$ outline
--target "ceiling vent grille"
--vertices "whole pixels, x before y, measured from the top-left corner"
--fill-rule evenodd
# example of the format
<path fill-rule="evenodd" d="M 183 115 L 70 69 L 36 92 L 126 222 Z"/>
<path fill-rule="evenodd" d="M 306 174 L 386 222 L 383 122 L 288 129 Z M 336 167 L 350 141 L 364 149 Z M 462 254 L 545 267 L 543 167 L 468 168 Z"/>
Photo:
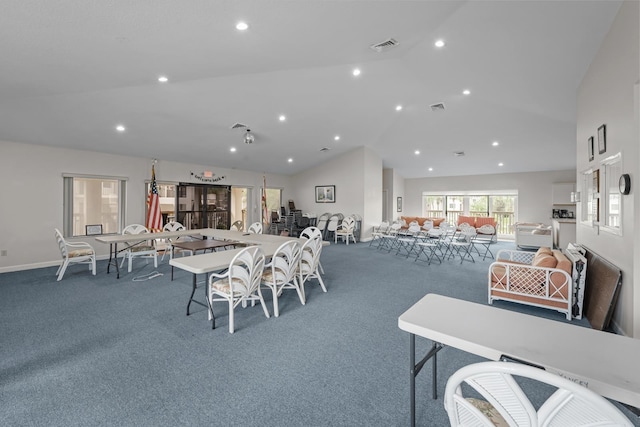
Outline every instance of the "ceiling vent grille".
<path fill-rule="evenodd" d="M 327 152 L 331 149 L 329 148 L 325 147 L 323 148 L 322 148 L 318 151 L 323 152 Z"/>
<path fill-rule="evenodd" d="M 240 123 L 236 123 L 231 126 L 231 129 L 246 128 L 247 128 L 247 125 Z"/>
<path fill-rule="evenodd" d="M 465 156 L 465 152 L 463 151 L 456 151 L 452 154 L 454 154 L 454 156 L 459 157 Z"/>
<path fill-rule="evenodd" d="M 400 43 L 399 42 L 392 38 L 390 38 L 380 43 L 374 44 L 370 46 L 371 49 L 379 53 L 390 49 L 398 45 Z"/>
<path fill-rule="evenodd" d="M 430 105 L 431 110 L 435 112 L 439 111 L 443 111 L 445 110 L 445 106 L 444 103 L 438 103 Z"/>

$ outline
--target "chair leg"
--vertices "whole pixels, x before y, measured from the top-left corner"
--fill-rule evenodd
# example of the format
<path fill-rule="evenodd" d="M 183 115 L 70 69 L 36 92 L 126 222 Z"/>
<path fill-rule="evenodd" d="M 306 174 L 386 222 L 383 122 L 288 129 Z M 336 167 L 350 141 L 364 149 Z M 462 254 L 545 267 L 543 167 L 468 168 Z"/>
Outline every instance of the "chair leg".
<path fill-rule="evenodd" d="M 58 270 L 58 274 L 57 281 L 60 281 L 64 275 L 65 272 L 68 265 L 68 260 L 65 260 Z"/>
<path fill-rule="evenodd" d="M 279 317 L 279 314 L 278 297 L 277 287 L 274 283 L 273 286 L 271 287 L 273 296 L 274 316 L 275 317 Z"/>
<path fill-rule="evenodd" d="M 324 292 L 325 292 L 326 294 L 327 290 L 321 277 L 318 271 L 316 269 L 316 273 L 315 276 L 318 280 L 323 291 Z"/>
<path fill-rule="evenodd" d="M 91 267 L 92 273 L 95 277 L 96 273 L 96 260 L 95 256 L 94 256 L 91 261 Z"/>
<path fill-rule="evenodd" d="M 229 302 L 229 333 L 234 333 L 234 310 L 233 297 L 230 297 Z"/>

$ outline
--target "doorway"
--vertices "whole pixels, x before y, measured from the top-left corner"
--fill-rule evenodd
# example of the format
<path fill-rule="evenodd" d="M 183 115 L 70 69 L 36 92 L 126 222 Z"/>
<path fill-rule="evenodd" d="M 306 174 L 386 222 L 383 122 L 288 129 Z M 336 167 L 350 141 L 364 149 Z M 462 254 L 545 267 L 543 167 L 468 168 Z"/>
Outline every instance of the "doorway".
<path fill-rule="evenodd" d="M 187 229 L 212 228 L 225 229 L 229 229 L 230 225 L 230 202 L 231 186 L 224 186 L 200 184 L 180 183 L 178 186 L 178 201 L 176 213 L 178 222 L 182 223 Z"/>

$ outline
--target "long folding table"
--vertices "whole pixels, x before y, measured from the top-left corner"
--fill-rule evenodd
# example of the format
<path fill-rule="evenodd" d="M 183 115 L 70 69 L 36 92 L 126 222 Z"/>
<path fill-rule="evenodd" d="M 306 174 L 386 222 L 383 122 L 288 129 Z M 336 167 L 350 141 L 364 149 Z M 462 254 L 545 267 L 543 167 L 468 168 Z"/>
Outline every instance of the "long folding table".
<path fill-rule="evenodd" d="M 415 379 L 426 362 L 432 358 L 432 373 L 433 399 L 437 398 L 436 382 L 437 372 L 437 353 L 448 345 L 493 360 L 512 360 L 537 366 L 581 384 L 606 397 L 636 408 L 640 407 L 640 370 L 637 365 L 640 358 L 640 340 L 562 322 L 547 319 L 435 294 L 427 294 L 399 317 L 398 328 L 410 333 L 410 385 L 411 425 L 415 427 Z M 416 335 L 432 341 L 432 346 L 423 359 L 416 363 L 415 344 Z"/>

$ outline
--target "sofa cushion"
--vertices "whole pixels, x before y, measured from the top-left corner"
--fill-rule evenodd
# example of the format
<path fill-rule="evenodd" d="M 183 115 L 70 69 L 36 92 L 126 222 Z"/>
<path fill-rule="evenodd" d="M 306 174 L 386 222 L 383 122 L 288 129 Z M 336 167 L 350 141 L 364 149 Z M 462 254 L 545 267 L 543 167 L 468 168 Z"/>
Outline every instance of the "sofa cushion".
<path fill-rule="evenodd" d="M 476 217 L 475 220 L 475 228 L 479 228 L 484 225 L 490 225 L 494 227 L 494 228 L 497 227 L 497 223 L 494 217 Z"/>
<path fill-rule="evenodd" d="M 475 227 L 476 217 L 459 215 L 458 217 L 457 224 L 458 225 L 465 223 L 469 224 L 471 226 Z"/>
<path fill-rule="evenodd" d="M 542 254 L 553 255 L 553 251 L 548 247 L 540 247 L 536 252 L 536 256 Z"/>
<path fill-rule="evenodd" d="M 427 218 L 432 221 L 433 221 L 433 226 L 435 227 L 439 227 L 441 223 L 445 221 L 447 219 L 445 218 Z"/>
<path fill-rule="evenodd" d="M 549 268 L 555 268 L 557 264 L 557 258 L 551 255 L 542 255 L 540 256 L 536 256 L 533 261 L 532 266 L 538 267 Z"/>

